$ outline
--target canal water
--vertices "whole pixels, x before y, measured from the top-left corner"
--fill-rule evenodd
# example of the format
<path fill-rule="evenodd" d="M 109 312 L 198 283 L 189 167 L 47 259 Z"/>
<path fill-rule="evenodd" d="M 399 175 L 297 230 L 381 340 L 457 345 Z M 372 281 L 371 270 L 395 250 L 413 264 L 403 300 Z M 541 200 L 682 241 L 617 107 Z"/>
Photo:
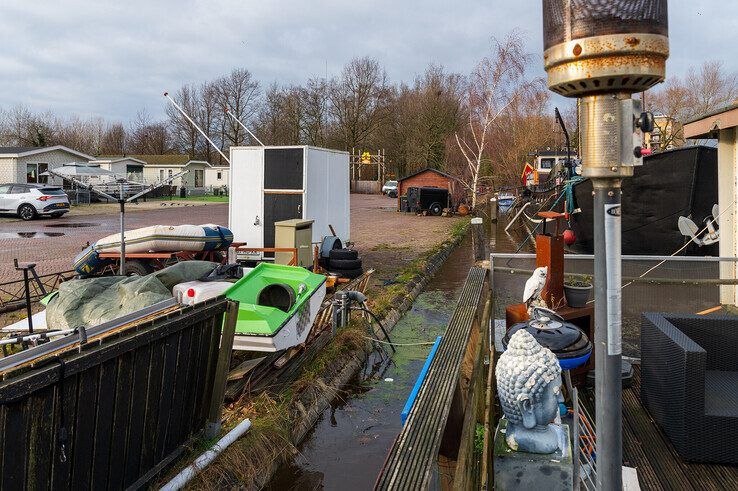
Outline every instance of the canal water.
<path fill-rule="evenodd" d="M 372 489 L 386 456 L 401 428 L 401 411 L 430 350 L 430 345 L 416 346 L 399 346 L 389 361 L 389 354 L 385 355 L 385 363 L 376 354 L 370 359 L 361 376 L 351 384 L 346 395 L 325 413 L 299 449 L 299 454 L 287 465 L 280 469 L 267 489 L 274 490 L 322 489 L 331 490 L 357 490 Z M 399 321 L 390 334 L 392 341 L 400 344 L 407 343 L 431 342 L 444 332 L 470 267 L 473 263 L 471 241 L 468 237 L 452 253 L 421 294 L 416 299 L 412 307 Z"/>

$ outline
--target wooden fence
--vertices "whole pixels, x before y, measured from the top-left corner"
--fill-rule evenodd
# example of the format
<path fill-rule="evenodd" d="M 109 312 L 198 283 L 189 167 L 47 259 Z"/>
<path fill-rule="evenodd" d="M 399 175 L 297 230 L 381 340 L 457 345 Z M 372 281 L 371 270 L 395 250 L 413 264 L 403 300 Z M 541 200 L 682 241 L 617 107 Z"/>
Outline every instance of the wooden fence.
<path fill-rule="evenodd" d="M 355 180 L 351 182 L 351 190 L 353 193 L 364 194 L 381 194 L 382 182 L 374 180 Z"/>
<path fill-rule="evenodd" d="M 206 424 L 216 372 L 223 315 L 228 303 L 224 298 L 196 306 L 178 309 L 142 322 L 132 328 L 87 345 L 83 349 L 47 359 L 44 365 L 8 373 L 0 384 L 0 486 L 4 489 L 120 489 L 140 487 L 160 469 L 177 457 Z"/>

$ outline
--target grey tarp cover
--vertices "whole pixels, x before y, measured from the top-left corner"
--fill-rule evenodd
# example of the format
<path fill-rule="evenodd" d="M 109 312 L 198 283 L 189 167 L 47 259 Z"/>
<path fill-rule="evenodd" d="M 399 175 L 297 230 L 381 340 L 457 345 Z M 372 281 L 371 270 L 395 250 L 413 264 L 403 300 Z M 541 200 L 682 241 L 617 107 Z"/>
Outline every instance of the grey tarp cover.
<path fill-rule="evenodd" d="M 47 325 L 52 329 L 73 329 L 81 326 L 92 327 L 144 308 L 172 297 L 172 288 L 179 283 L 196 280 L 210 273 L 218 264 L 206 261 L 184 261 L 142 277 L 122 277 L 118 276 L 93 278 L 67 281 L 61 284 L 58 294 L 49 303 L 46 310 Z"/>

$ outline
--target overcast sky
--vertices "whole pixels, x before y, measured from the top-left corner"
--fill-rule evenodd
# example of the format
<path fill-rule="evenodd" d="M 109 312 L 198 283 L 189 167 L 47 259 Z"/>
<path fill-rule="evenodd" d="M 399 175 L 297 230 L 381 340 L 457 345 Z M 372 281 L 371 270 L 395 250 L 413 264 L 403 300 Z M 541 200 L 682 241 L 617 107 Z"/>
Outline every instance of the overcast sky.
<path fill-rule="evenodd" d="M 529 51 L 539 56 L 536 69 L 541 75 L 541 0 L 365 0 L 361 1 L 333 0 L 48 0 L 44 1 L 0 0 L 0 107 L 5 108 L 22 102 L 35 110 L 51 110 L 62 115 L 99 116 L 126 122 L 144 107 L 155 117 L 164 113 L 163 91 L 176 89 L 184 83 L 205 81 L 226 73 L 233 67 L 247 67 L 260 82 L 301 83 L 313 76 L 335 75 L 351 57 L 369 55 L 381 61 L 392 81 L 410 81 L 432 61 L 450 70 L 467 74 L 488 50 L 492 36 L 501 37 L 515 27 L 525 32 Z M 682 75 L 688 67 L 707 59 L 721 59 L 729 71 L 738 71 L 738 57 L 733 53 L 738 45 L 738 13 L 731 0 L 669 0 L 671 53 L 668 65 L 669 74 Z"/>

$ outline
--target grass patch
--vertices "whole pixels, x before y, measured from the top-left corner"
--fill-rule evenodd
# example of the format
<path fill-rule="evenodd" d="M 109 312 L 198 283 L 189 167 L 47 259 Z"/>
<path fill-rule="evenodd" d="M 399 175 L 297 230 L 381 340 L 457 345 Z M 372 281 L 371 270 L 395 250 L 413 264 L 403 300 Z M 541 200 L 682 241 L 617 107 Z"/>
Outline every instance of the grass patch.
<path fill-rule="evenodd" d="M 454 224 L 445 240 L 434 245 L 433 247 L 411 262 L 397 273 L 393 283 L 370 297 L 370 302 L 373 310 L 380 318 L 397 305 L 397 299 L 408 294 L 407 284 L 414 278 L 422 274 L 427 265 L 429 259 L 439 252 L 449 244 L 454 242 L 464 236 L 470 223 L 471 217 L 467 217 Z"/>
<path fill-rule="evenodd" d="M 350 325 L 338 332 L 334 339 L 324 347 L 318 355 L 310 362 L 302 367 L 300 377 L 291 385 L 293 398 L 308 388 L 314 385 L 317 380 L 326 374 L 334 361 L 343 355 L 363 348 L 367 341 L 366 338 L 368 336 L 365 325 L 358 319 L 352 321 Z"/>
<path fill-rule="evenodd" d="M 396 246 L 386 243 L 381 243 L 372 247 L 370 250 L 375 252 L 380 251 L 403 250 L 408 250 L 412 248 L 409 246 Z"/>
<path fill-rule="evenodd" d="M 249 401 L 236 404 L 237 409 L 227 415 L 228 422 L 224 427 L 223 435 L 246 417 L 251 420 L 251 427 L 244 436 L 235 442 L 204 470 L 195 477 L 188 485 L 188 489 L 205 490 L 234 488 L 243 483 L 252 483 L 258 478 L 258 474 L 264 471 L 264 463 L 285 459 L 296 451 L 291 442 L 290 433 L 290 413 L 287 400 L 284 396 L 275 398 L 264 392 Z M 184 460 L 189 464 L 196 456 L 215 442 L 206 442 L 200 446 L 200 452 L 193 452 L 193 457 Z"/>

